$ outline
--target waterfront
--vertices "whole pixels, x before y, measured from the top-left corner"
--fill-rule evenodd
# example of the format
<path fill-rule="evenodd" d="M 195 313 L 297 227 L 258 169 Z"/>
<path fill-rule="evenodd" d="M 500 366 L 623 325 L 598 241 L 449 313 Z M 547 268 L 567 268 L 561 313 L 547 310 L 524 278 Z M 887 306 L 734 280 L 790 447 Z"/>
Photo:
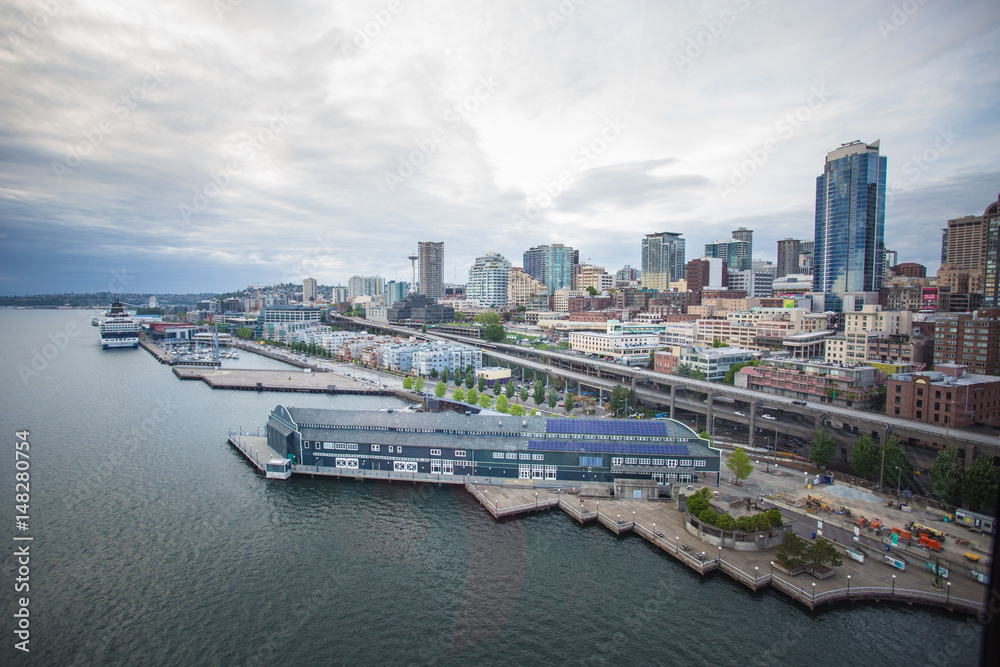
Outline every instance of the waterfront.
<path fill-rule="evenodd" d="M 809 659 L 825 665 L 858 662 L 858 646 L 866 646 L 865 661 L 877 664 L 975 664 L 979 627 L 959 615 L 904 605 L 840 605 L 811 613 L 775 592 L 752 593 L 723 576 L 699 577 L 635 536 L 616 538 L 598 525 L 582 527 L 558 510 L 496 523 L 464 489 L 301 478 L 280 482 L 264 480 L 225 439 L 227 426 L 255 427 L 279 401 L 305 407 L 373 408 L 404 403 L 395 398 L 215 391 L 199 382 L 182 382 L 142 350 L 101 351 L 87 311 L 0 311 L 5 389 L 2 423 L 8 442 L 16 429 L 29 429 L 32 446 L 32 533 L 36 538 L 32 572 L 32 664 L 66 664 L 425 663 L 498 664 L 605 663 L 772 664 Z M 19 367 L 31 368 L 32 355 L 74 322 L 80 331 L 39 370 L 22 378 Z M 241 353 L 241 368 L 281 368 L 281 363 Z M 4 588 L 11 591 L 11 546 L 4 547 Z M 13 650 L 6 625 L 0 659 L 11 665 Z M 12 476 L 4 472 L 2 489 L 12 497 Z"/>

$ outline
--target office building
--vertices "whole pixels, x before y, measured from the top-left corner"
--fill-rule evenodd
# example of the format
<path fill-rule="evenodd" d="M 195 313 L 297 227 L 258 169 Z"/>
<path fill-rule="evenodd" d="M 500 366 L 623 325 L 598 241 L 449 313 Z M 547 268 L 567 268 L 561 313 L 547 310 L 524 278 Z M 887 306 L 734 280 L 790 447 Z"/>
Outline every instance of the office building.
<path fill-rule="evenodd" d="M 318 282 L 313 278 L 305 278 L 303 281 L 303 302 L 314 301 L 318 295 Z"/>
<path fill-rule="evenodd" d="M 936 364 L 934 370 L 894 375 L 887 379 L 886 414 L 904 419 L 957 428 L 980 424 L 1000 426 L 1000 378 L 970 373 L 964 364 Z"/>
<path fill-rule="evenodd" d="M 685 242 L 680 233 L 663 232 L 646 235 L 642 242 L 642 254 L 641 281 L 642 287 L 652 290 L 667 290 L 671 281 L 677 281 L 684 278 L 685 266 Z"/>
<path fill-rule="evenodd" d="M 419 293 L 435 300 L 444 298 L 443 280 L 444 268 L 444 242 L 418 242 L 418 249 L 418 285 Z"/>
<path fill-rule="evenodd" d="M 778 246 L 777 251 L 777 264 L 776 277 L 783 277 L 789 275 L 795 275 L 799 273 L 800 240 L 787 238 L 777 242 Z"/>
<path fill-rule="evenodd" d="M 984 213 L 986 232 L 986 247 L 984 265 L 983 296 L 983 304 L 985 308 L 1000 309 L 1000 196 L 998 201 L 991 203 Z"/>
<path fill-rule="evenodd" d="M 512 267 L 510 262 L 497 252 L 487 252 L 484 256 L 477 257 L 473 265 L 470 269 L 466 293 L 466 298 L 477 301 L 484 306 L 497 307 L 503 307 L 507 305 L 508 291 L 508 277 Z"/>
<path fill-rule="evenodd" d="M 966 366 L 978 374 L 995 375 L 1000 374 L 1000 319 L 997 312 L 984 310 L 973 313 L 939 313 L 935 319 L 934 334 L 935 341 L 934 356 L 935 369 L 939 364 L 956 364 Z"/>
<path fill-rule="evenodd" d="M 355 275 L 350 278 L 348 285 L 348 296 L 350 300 L 360 296 L 379 296 L 383 294 L 384 288 L 384 279 L 379 276 L 367 276 L 369 277 Z"/>
<path fill-rule="evenodd" d="M 523 269 L 528 275 L 545 284 L 550 294 L 564 287 L 574 288 L 575 265 L 579 263 L 579 252 L 568 246 L 561 244 L 552 244 L 533 247 L 523 253 Z"/>
<path fill-rule="evenodd" d="M 909 262 L 893 265 L 893 274 L 897 276 L 901 276 L 913 278 L 926 278 L 926 267 L 920 264 Z"/>
<path fill-rule="evenodd" d="M 824 173 L 817 178 L 816 189 L 814 271 L 814 290 L 825 295 L 825 306 L 840 310 L 840 300 L 845 293 L 878 292 L 882 285 L 884 270 L 884 230 L 886 158 L 879 155 L 879 141 L 869 145 L 856 141 L 841 146 L 826 156 Z"/>
<path fill-rule="evenodd" d="M 711 243 L 705 244 L 705 256 L 711 258 L 716 258 L 724 260 L 729 268 L 736 270 L 749 270 L 751 261 L 750 254 L 750 244 L 745 241 L 720 239 Z"/>
<path fill-rule="evenodd" d="M 734 240 L 746 243 L 747 245 L 747 251 L 746 256 L 748 265 L 745 267 L 750 269 L 749 262 L 752 257 L 753 231 L 744 227 L 740 227 L 736 230 L 732 231 L 731 235 Z"/>
<path fill-rule="evenodd" d="M 725 289 L 728 285 L 727 263 L 724 259 L 703 257 L 689 261 L 686 266 L 686 280 L 689 292 L 701 292 L 706 289 Z"/>

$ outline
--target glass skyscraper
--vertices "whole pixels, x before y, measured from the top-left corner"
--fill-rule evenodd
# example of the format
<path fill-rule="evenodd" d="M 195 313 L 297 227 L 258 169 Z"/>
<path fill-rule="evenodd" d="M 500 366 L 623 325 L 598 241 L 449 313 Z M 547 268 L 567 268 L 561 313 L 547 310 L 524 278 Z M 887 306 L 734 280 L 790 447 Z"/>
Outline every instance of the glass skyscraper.
<path fill-rule="evenodd" d="M 845 293 L 878 291 L 882 285 L 884 261 L 884 229 L 886 158 L 879 155 L 879 141 L 867 145 L 858 141 L 843 145 L 827 155 L 823 174 L 817 178 L 816 195 L 813 291 L 827 295 L 827 304 L 837 306 Z"/>
<path fill-rule="evenodd" d="M 568 246 L 561 244 L 553 244 L 534 247 L 523 253 L 523 270 L 529 275 L 539 281 L 545 283 L 550 294 L 564 287 L 573 287 L 575 270 L 575 266 L 579 263 L 579 252 Z"/>
<path fill-rule="evenodd" d="M 685 242 L 680 233 L 663 232 L 646 235 L 642 242 L 642 267 L 641 283 L 644 288 L 655 290 L 667 290 L 671 281 L 679 281 L 684 277 L 685 267 Z"/>

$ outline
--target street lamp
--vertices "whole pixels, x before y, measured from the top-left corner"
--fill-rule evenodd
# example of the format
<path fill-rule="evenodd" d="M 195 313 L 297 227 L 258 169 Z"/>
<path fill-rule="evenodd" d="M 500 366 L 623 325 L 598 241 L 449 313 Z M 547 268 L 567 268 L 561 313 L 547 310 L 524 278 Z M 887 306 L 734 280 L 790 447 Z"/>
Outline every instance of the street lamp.
<path fill-rule="evenodd" d="M 951 581 L 947 582 L 947 588 L 946 605 L 950 600 Z"/>
<path fill-rule="evenodd" d="M 719 551 L 719 555 L 718 558 L 720 569 L 722 566 L 722 562 L 721 558 L 722 550 L 722 546 L 720 546 L 718 547 Z"/>
<path fill-rule="evenodd" d="M 632 523 L 633 529 L 635 526 L 635 511 L 633 511 L 632 514 Z"/>
<path fill-rule="evenodd" d="M 896 576 L 894 573 L 892 576 L 892 594 L 894 597 L 895 586 Z"/>
<path fill-rule="evenodd" d="M 815 594 L 816 582 L 812 583 L 812 603 L 814 607 L 815 601 Z"/>
<path fill-rule="evenodd" d="M 900 491 L 901 473 L 901 469 L 899 466 L 895 466 L 898 472 L 897 481 L 897 506 L 899 503 Z"/>
<path fill-rule="evenodd" d="M 849 600 L 850 592 L 851 575 L 847 575 L 847 596 Z"/>
<path fill-rule="evenodd" d="M 653 540 L 654 544 L 655 544 L 657 537 L 655 525 L 655 523 L 652 524 L 653 534 Z"/>
<path fill-rule="evenodd" d="M 759 575 L 759 570 L 758 566 L 755 566 L 755 573 L 754 590 L 758 589 L 757 588 L 758 581 Z"/>
<path fill-rule="evenodd" d="M 770 576 L 769 583 L 773 583 L 773 572 L 774 560 L 770 561 Z"/>
<path fill-rule="evenodd" d="M 679 536 L 676 537 L 675 551 L 675 555 L 679 555 Z"/>

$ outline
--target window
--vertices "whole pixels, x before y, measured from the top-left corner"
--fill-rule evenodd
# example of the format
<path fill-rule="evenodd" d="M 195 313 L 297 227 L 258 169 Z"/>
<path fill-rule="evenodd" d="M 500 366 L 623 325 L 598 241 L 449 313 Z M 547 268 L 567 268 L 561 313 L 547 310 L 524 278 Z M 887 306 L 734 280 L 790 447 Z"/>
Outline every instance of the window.
<path fill-rule="evenodd" d="M 901 402 L 901 398 L 900 396 L 896 396 L 895 399 L 895 404 L 900 404 Z"/>
<path fill-rule="evenodd" d="M 652 459 L 652 465 L 657 466 L 664 466 L 665 464 L 665 460 L 661 459 Z"/>
<path fill-rule="evenodd" d="M 940 390 L 936 390 L 935 393 L 935 399 L 940 399 L 941 397 L 941 392 Z"/>
<path fill-rule="evenodd" d="M 595 457 L 587 456 L 579 456 L 579 463 L 580 467 L 599 467 L 603 465 L 603 458 L 599 456 Z"/>
<path fill-rule="evenodd" d="M 503 452 L 493 452 L 493 459 L 505 459 L 505 453 Z"/>
<path fill-rule="evenodd" d="M 523 464 L 518 466 L 518 475 L 520 479 L 530 479 L 531 467 L 532 466 Z"/>
<path fill-rule="evenodd" d="M 508 459 L 518 459 L 518 453 L 514 452 L 506 452 L 505 454 L 505 458 Z"/>
<path fill-rule="evenodd" d="M 335 460 L 335 466 L 338 468 L 343 468 L 357 470 L 359 467 L 357 458 L 341 458 L 337 457 Z"/>
<path fill-rule="evenodd" d="M 380 450 L 380 445 L 374 444 L 372 445 L 371 446 L 371 452 L 379 452 Z"/>
<path fill-rule="evenodd" d="M 919 407 L 923 407 L 923 401 L 921 400 L 917 400 L 916 402 L 916 406 Z"/>
<path fill-rule="evenodd" d="M 901 391 L 901 385 L 897 384 L 895 387 L 896 393 L 900 393 Z"/>
<path fill-rule="evenodd" d="M 544 466 L 531 466 L 531 475 L 532 479 L 544 479 Z"/>
<path fill-rule="evenodd" d="M 918 410 L 917 412 L 916 410 L 915 417 L 917 419 L 921 419 L 922 417 L 922 411 Z"/>
<path fill-rule="evenodd" d="M 637 465 L 638 458 L 632 458 L 626 457 L 624 460 L 625 465 Z"/>
<path fill-rule="evenodd" d="M 694 460 L 693 465 L 694 463 L 694 467 L 706 467 L 706 461 L 704 460 Z"/>
<path fill-rule="evenodd" d="M 611 462 L 612 465 L 615 466 L 622 465 L 623 463 L 623 458 L 621 457 L 612 457 Z"/>
<path fill-rule="evenodd" d="M 924 391 L 923 388 L 918 388 L 917 391 L 917 396 L 923 396 Z"/>
<path fill-rule="evenodd" d="M 304 443 L 304 447 L 305 449 L 309 449 L 310 448 L 310 444 L 309 441 L 305 441 Z"/>
<path fill-rule="evenodd" d="M 674 459 L 667 459 L 666 462 L 667 467 L 673 468 L 678 466 L 678 460 Z"/>
<path fill-rule="evenodd" d="M 430 449 L 430 456 L 441 456 L 441 450 L 439 449 Z"/>
<path fill-rule="evenodd" d="M 519 455 L 519 459 L 522 460 L 531 460 L 531 455 L 528 453 L 520 453 Z"/>
<path fill-rule="evenodd" d="M 691 467 L 692 465 L 692 461 L 688 459 L 684 459 L 679 461 L 681 467 Z"/>
<path fill-rule="evenodd" d="M 640 458 L 638 462 L 640 466 L 641 465 L 648 466 L 651 464 L 651 460 L 647 458 Z"/>
<path fill-rule="evenodd" d="M 388 448 L 388 452 L 391 453 L 395 452 L 394 451 L 394 447 L 393 446 L 389 446 Z"/>
<path fill-rule="evenodd" d="M 901 408 L 897 407 L 893 409 L 895 410 L 894 414 L 896 415 L 900 415 L 900 409 Z"/>
<path fill-rule="evenodd" d="M 532 460 L 535 461 L 543 461 L 544 459 L 544 454 L 532 454 Z"/>
<path fill-rule="evenodd" d="M 414 473 L 418 471 L 418 465 L 416 461 L 394 461 L 394 472 L 410 472 Z"/>
<path fill-rule="evenodd" d="M 454 454 L 456 457 L 460 457 L 462 458 L 466 457 L 466 451 L 464 450 L 455 450 Z"/>

